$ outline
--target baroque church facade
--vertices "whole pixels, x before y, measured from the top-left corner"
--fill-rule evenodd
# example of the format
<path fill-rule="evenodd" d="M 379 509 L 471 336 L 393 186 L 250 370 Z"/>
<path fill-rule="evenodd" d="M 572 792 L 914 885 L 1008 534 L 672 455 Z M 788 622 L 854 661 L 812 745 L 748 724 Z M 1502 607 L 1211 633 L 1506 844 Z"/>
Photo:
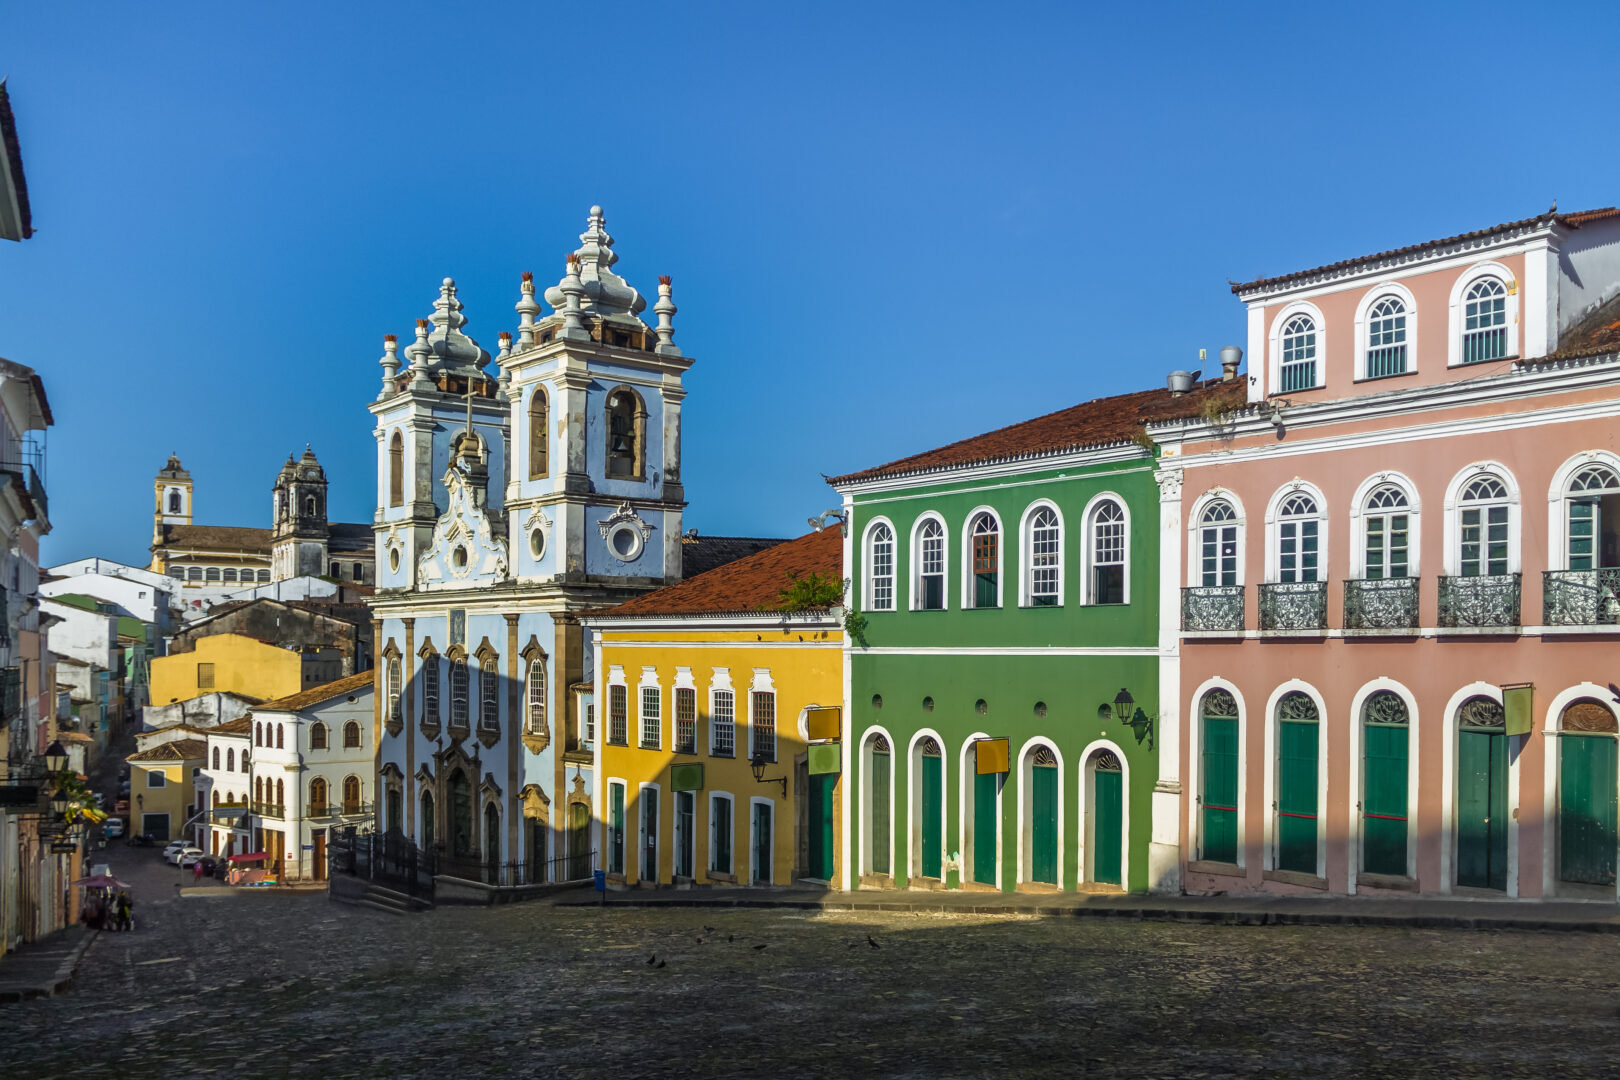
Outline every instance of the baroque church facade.
<path fill-rule="evenodd" d="M 494 358 L 469 335 L 455 283 L 449 278 L 401 357 L 394 335 L 386 336 L 381 392 L 372 404 L 377 455 L 375 638 L 379 652 L 377 693 L 379 829 L 406 836 L 459 873 L 500 886 L 586 877 L 591 866 L 594 723 L 587 644 L 578 616 L 677 581 L 694 567 L 695 544 L 682 531 L 681 428 L 683 377 L 693 362 L 673 342 L 670 278 L 662 277 L 650 324 L 644 297 L 612 269 L 617 261 L 600 207 L 592 207 L 579 248 L 567 256 L 562 278 L 539 298 L 530 273 L 521 278 L 516 334 L 501 333 Z"/>

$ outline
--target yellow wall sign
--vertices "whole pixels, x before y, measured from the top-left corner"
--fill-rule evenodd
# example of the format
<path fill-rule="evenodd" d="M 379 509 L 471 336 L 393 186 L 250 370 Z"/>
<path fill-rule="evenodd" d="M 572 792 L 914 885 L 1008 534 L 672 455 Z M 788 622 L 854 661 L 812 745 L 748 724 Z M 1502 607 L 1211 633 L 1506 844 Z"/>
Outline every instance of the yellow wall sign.
<path fill-rule="evenodd" d="M 807 709 L 807 717 L 808 739 L 813 742 L 839 739 L 841 735 L 841 707 L 812 707 Z"/>
<path fill-rule="evenodd" d="M 1009 740 L 1005 738 L 987 738 L 975 741 L 976 772 L 980 775 L 1007 773 L 1009 769 Z"/>

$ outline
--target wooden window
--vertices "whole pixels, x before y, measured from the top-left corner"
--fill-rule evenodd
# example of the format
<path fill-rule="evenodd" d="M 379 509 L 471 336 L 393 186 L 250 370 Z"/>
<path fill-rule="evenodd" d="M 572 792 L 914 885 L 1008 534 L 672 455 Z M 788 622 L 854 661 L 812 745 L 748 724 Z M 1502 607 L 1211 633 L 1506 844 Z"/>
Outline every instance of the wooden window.
<path fill-rule="evenodd" d="M 1319 512 L 1313 497 L 1301 493 L 1287 497 L 1280 511 L 1278 523 L 1278 581 L 1284 583 L 1319 581 L 1319 557 L 1320 525 Z"/>
<path fill-rule="evenodd" d="M 423 696 L 423 721 L 430 724 L 440 723 L 440 675 L 439 656 L 434 653 L 430 653 L 423 658 L 422 678 Z"/>
<path fill-rule="evenodd" d="M 404 470 L 404 451 L 402 433 L 396 430 L 391 437 L 389 447 L 389 506 L 403 506 Z"/>
<path fill-rule="evenodd" d="M 526 701 L 527 706 L 525 722 L 527 734 L 543 734 L 546 730 L 546 673 L 543 659 L 535 658 L 530 661 L 528 667 Z"/>
<path fill-rule="evenodd" d="M 325 779 L 317 777 L 311 780 L 309 797 L 310 805 L 310 817 L 325 817 L 328 809 L 328 786 Z"/>
<path fill-rule="evenodd" d="M 751 711 L 750 720 L 752 757 L 774 762 L 777 755 L 775 696 L 774 692 L 753 692 L 751 696 Z"/>
<path fill-rule="evenodd" d="M 285 807 L 285 781 L 282 779 L 277 779 L 275 783 L 275 804 L 279 807 Z"/>
<path fill-rule="evenodd" d="M 344 725 L 343 744 L 346 749 L 358 749 L 361 745 L 361 729 L 359 723 L 351 720 Z"/>
<path fill-rule="evenodd" d="M 918 539 L 914 559 L 917 570 L 917 607 L 921 610 L 943 610 L 945 606 L 945 530 L 939 521 L 929 518 L 922 523 L 917 534 Z"/>
<path fill-rule="evenodd" d="M 354 815 L 362 812 L 362 796 L 361 781 L 357 776 L 349 775 L 343 780 L 343 814 L 348 815 Z"/>
<path fill-rule="evenodd" d="M 675 721 L 675 749 L 677 753 L 696 754 L 696 700 L 695 689 L 688 687 L 678 687 L 674 689 Z"/>
<path fill-rule="evenodd" d="M 628 745 L 628 700 L 627 688 L 621 684 L 608 687 L 609 707 L 609 725 L 608 742 L 617 745 Z"/>
<path fill-rule="evenodd" d="M 212 689 L 215 685 L 215 666 L 212 662 L 197 663 L 197 685 L 199 689 Z"/>
<path fill-rule="evenodd" d="M 226 760 L 225 771 L 229 772 L 235 771 L 234 752 L 234 748 L 228 747 L 226 751 Z M 245 751 L 243 757 L 245 766 L 247 756 Z"/>
<path fill-rule="evenodd" d="M 451 661 L 450 672 L 450 727 L 464 729 L 468 726 L 469 708 L 469 677 L 465 658 L 458 657 Z"/>
<path fill-rule="evenodd" d="M 711 715 L 711 755 L 718 757 L 731 757 L 735 756 L 734 705 L 734 693 L 727 689 L 717 689 L 712 692 Z"/>
<path fill-rule="evenodd" d="M 328 749 L 328 732 L 325 723 L 313 723 L 310 728 L 310 749 L 315 750 L 323 750 Z"/>
<path fill-rule="evenodd" d="M 1300 314 L 1290 319 L 1282 331 L 1281 344 L 1281 393 L 1314 388 L 1317 384 L 1316 360 L 1317 352 L 1317 330 L 1313 319 L 1308 315 Z"/>
<path fill-rule="evenodd" d="M 1509 355 L 1506 309 L 1507 303 L 1507 290 L 1497 278 L 1484 278 L 1472 285 L 1467 292 L 1464 303 L 1463 350 L 1463 363 L 1471 363 L 1503 359 Z"/>
<path fill-rule="evenodd" d="M 999 525 L 990 513 L 980 513 L 970 525 L 972 578 L 970 594 L 971 605 L 976 608 L 992 608 L 999 605 Z"/>
<path fill-rule="evenodd" d="M 1409 526 L 1408 501 L 1404 492 L 1394 486 L 1386 485 L 1375 490 L 1368 500 L 1365 516 L 1365 578 L 1373 580 L 1388 578 L 1404 578 L 1409 576 Z"/>
<path fill-rule="evenodd" d="M 1462 577 L 1499 576 L 1508 574 L 1509 522 L 1508 493 L 1504 485 L 1494 477 L 1485 476 L 1472 482 L 1464 490 L 1459 508 L 1460 572 Z"/>
<path fill-rule="evenodd" d="M 544 388 L 536 386 L 531 396 L 529 414 L 529 477 L 533 479 L 547 477 L 549 470 L 548 458 L 549 444 L 548 400 Z"/>
<path fill-rule="evenodd" d="M 284 749 L 284 725 L 279 723 L 275 725 L 275 746 L 279 749 Z"/>
<path fill-rule="evenodd" d="M 1091 529 L 1090 604 L 1123 604 L 1125 600 L 1125 584 L 1127 568 L 1126 519 L 1123 507 L 1117 502 L 1108 500 L 1099 504 L 1092 513 Z"/>
<path fill-rule="evenodd" d="M 894 577 L 894 561 L 895 551 L 893 530 L 885 523 L 878 523 L 869 534 L 869 608 L 875 611 L 889 611 L 895 608 Z"/>
<path fill-rule="evenodd" d="M 640 692 L 641 737 L 640 744 L 643 748 L 657 749 L 660 745 L 661 735 L 661 700 L 660 689 L 656 686 L 641 686 Z"/>
<path fill-rule="evenodd" d="M 480 661 L 480 726 L 486 730 L 499 730 L 498 679 L 498 658 L 490 654 Z"/>
<path fill-rule="evenodd" d="M 221 759 L 220 748 L 216 746 L 212 750 L 212 768 L 218 771 L 221 767 Z"/>

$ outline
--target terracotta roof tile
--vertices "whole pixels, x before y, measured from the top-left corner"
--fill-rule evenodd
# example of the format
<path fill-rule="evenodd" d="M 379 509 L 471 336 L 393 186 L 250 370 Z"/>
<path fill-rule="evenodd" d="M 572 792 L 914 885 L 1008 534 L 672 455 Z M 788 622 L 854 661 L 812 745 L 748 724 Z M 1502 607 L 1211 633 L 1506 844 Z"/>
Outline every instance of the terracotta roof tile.
<path fill-rule="evenodd" d="M 206 744 L 204 740 L 196 739 L 183 739 L 164 743 L 151 748 L 137 752 L 126 757 L 125 761 L 138 762 L 154 762 L 185 761 L 203 759 L 206 753 Z"/>
<path fill-rule="evenodd" d="M 834 485 L 930 472 L 950 468 L 1003 462 L 1130 442 L 1147 423 L 1198 416 L 1211 401 L 1217 409 L 1239 408 L 1246 400 L 1246 382 L 1238 378 L 1227 383 L 1215 378 L 1202 383 L 1186 394 L 1174 397 L 1166 389 L 1156 389 L 1097 399 L 882 465 L 828 480 Z"/>
<path fill-rule="evenodd" d="M 376 672 L 368 670 L 282 698 L 266 702 L 256 707 L 260 711 L 294 711 L 338 697 L 355 693 L 373 686 Z"/>
<path fill-rule="evenodd" d="M 1308 269 L 1231 285 L 1233 294 L 1239 294 L 1385 259 L 1424 251 L 1544 223 L 1556 223 L 1576 229 L 1591 222 L 1620 216 L 1620 208 L 1608 207 L 1591 210 L 1561 214 L 1553 212 L 1425 242 L 1343 260 Z"/>
<path fill-rule="evenodd" d="M 777 610 L 781 592 L 792 576 L 806 577 L 813 572 L 842 581 L 842 535 L 835 527 L 780 543 L 707 572 L 644 595 L 616 607 L 586 613 L 592 617 L 609 618 L 666 615 L 709 615 L 754 613 Z"/>
<path fill-rule="evenodd" d="M 252 728 L 252 714 L 249 713 L 211 728 L 208 733 L 212 735 L 239 735 L 246 736 L 251 734 Z"/>
<path fill-rule="evenodd" d="M 1606 355 L 1620 352 L 1620 293 L 1599 306 L 1561 334 L 1559 349 L 1545 357 L 1525 362 L 1523 366 L 1529 367 L 1546 362 L 1557 362 L 1586 357 Z"/>
<path fill-rule="evenodd" d="M 163 542 L 160 546 L 238 552 L 269 553 L 271 546 L 272 530 L 260 528 L 199 525 L 171 525 L 163 525 Z"/>
<path fill-rule="evenodd" d="M 694 537 L 682 537 L 680 550 L 683 578 L 690 578 L 783 542 L 782 538 L 765 538 L 710 536 L 699 535 Z"/>

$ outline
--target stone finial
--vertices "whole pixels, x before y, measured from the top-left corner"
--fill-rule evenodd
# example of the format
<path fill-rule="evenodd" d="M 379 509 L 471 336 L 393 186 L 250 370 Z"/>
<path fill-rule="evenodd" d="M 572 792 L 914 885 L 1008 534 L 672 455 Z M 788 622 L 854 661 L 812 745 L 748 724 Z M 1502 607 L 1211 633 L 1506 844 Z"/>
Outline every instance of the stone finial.
<path fill-rule="evenodd" d="M 656 331 L 659 342 L 658 350 L 662 352 L 674 350 L 672 319 L 678 310 L 672 299 L 672 276 L 659 274 L 658 281 L 659 298 L 653 307 L 658 319 Z"/>
<path fill-rule="evenodd" d="M 498 364 L 508 358 L 511 353 L 513 340 L 512 334 L 508 332 L 503 331 L 498 334 L 498 342 L 499 348 L 496 358 Z"/>
<path fill-rule="evenodd" d="M 410 390 L 432 390 L 433 384 L 428 375 L 428 365 L 432 350 L 428 340 L 429 336 L 429 320 L 419 318 L 416 322 L 416 341 L 406 351 L 411 360 L 412 380 L 410 384 Z"/>
<path fill-rule="evenodd" d="M 562 337 L 566 339 L 586 340 L 589 336 L 585 330 L 581 316 L 581 301 L 585 291 L 580 276 L 581 259 L 578 253 L 570 252 L 565 256 L 565 274 L 559 286 L 564 300 Z"/>
<path fill-rule="evenodd" d="M 521 347 L 526 348 L 534 343 L 533 325 L 536 317 L 541 314 L 542 308 L 535 298 L 535 286 L 532 272 L 526 271 L 522 274 L 520 299 L 514 308 L 520 316 L 519 342 Z"/>
<path fill-rule="evenodd" d="M 393 334 L 385 334 L 384 339 L 384 354 L 379 362 L 383 369 L 381 390 L 377 400 L 382 400 L 391 396 L 398 390 L 395 384 L 400 362 L 397 352 L 397 337 Z"/>

